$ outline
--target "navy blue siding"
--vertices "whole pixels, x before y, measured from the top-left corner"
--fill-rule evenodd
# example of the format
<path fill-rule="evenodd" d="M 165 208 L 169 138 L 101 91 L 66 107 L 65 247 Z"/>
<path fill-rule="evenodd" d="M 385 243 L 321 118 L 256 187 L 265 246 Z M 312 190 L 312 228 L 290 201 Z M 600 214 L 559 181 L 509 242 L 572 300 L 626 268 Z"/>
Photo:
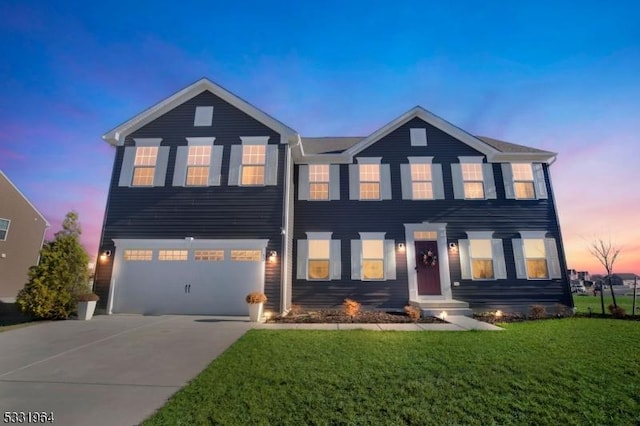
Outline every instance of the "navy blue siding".
<path fill-rule="evenodd" d="M 124 146 L 133 146 L 133 138 L 162 138 L 161 146 L 170 146 L 170 151 L 165 186 L 150 188 L 119 187 L 118 183 L 125 147 L 117 147 L 106 212 L 100 251 L 115 250 L 112 239 L 125 238 L 156 239 L 193 237 L 197 239 L 269 239 L 267 251 L 272 250 L 282 253 L 282 237 L 280 231 L 282 225 L 283 185 L 285 146 L 280 144 L 281 135 L 207 91 L 206 91 L 177 107 L 128 136 Z M 269 143 L 279 146 L 278 161 L 278 186 L 252 187 L 227 186 L 231 145 L 241 144 L 240 136 L 270 136 Z M 224 147 L 221 175 L 221 186 L 207 187 L 172 187 L 177 147 L 187 145 L 186 137 L 206 137 L 215 136 L 215 145 Z M 267 308 L 278 309 L 280 305 L 280 265 L 266 262 L 265 292 L 269 300 Z M 101 296 L 100 307 L 106 308 L 113 259 L 113 255 L 106 264 L 98 264 L 96 275 L 96 291 Z M 194 127 L 193 123 L 196 106 L 207 106 L 214 105 L 213 123 L 211 127 Z"/>
<path fill-rule="evenodd" d="M 404 223 L 446 223 L 448 243 L 467 238 L 465 231 L 495 230 L 494 238 L 503 239 L 508 279 L 493 282 L 461 280 L 458 254 L 450 255 L 451 282 L 460 282 L 459 286 L 452 286 L 454 299 L 466 301 L 476 309 L 501 307 L 526 308 L 535 303 L 572 305 L 566 278 L 540 281 L 517 280 L 511 242 L 511 238 L 519 238 L 518 230 L 547 230 L 547 236 L 557 239 L 561 270 L 566 268 L 546 165 L 548 200 L 506 200 L 500 164 L 493 165 L 497 194 L 496 200 L 454 200 L 450 164 L 459 162 L 457 156 L 483 156 L 469 146 L 419 119 L 415 118 L 366 149 L 356 157 L 382 157 L 382 164 L 391 164 L 392 200 L 378 201 L 349 201 L 348 165 L 340 165 L 341 201 L 319 202 L 295 201 L 295 240 L 307 238 L 305 232 L 333 232 L 332 238 L 342 240 L 342 277 L 341 281 L 321 282 L 295 279 L 296 275 L 294 266 L 293 302 L 306 306 L 322 307 L 337 306 L 346 297 L 351 297 L 370 307 L 391 309 L 403 307 L 409 300 L 405 254 L 396 252 L 397 280 L 378 282 L 351 281 L 350 276 L 351 253 L 349 240 L 359 238 L 358 232 L 386 232 L 386 239 L 394 239 L 396 243 L 405 241 Z M 434 156 L 433 162 L 442 164 L 446 200 L 413 201 L 402 200 L 400 164 L 408 162 L 407 156 Z M 413 127 L 427 127 L 428 147 L 410 147 L 409 129 Z M 294 182 L 298 182 L 298 166 Z"/>

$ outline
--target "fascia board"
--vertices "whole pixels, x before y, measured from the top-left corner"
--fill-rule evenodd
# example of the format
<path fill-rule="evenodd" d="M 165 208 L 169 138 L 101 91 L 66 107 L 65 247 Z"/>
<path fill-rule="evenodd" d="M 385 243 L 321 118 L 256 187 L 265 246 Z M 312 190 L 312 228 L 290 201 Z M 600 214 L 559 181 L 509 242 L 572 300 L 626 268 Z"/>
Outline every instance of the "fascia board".
<path fill-rule="evenodd" d="M 38 216 L 43 220 L 45 224 L 45 228 L 49 228 L 50 224 L 45 217 L 31 202 L 8 177 L 1 169 L 0 171 L 0 175 L 2 175 L 13 189 L 22 197 Z"/>

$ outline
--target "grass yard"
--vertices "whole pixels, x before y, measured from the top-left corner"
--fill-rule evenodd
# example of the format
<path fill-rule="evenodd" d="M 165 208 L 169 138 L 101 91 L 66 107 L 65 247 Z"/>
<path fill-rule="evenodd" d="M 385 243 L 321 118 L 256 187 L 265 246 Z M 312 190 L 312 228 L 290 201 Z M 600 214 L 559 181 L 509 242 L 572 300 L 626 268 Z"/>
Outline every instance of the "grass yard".
<path fill-rule="evenodd" d="M 601 314 L 602 312 L 600 297 L 599 295 L 595 297 L 590 292 L 586 295 L 573 295 L 574 304 L 578 313 L 589 314 L 589 307 L 591 307 L 594 314 Z M 627 315 L 632 315 L 632 308 L 633 296 L 616 296 L 616 300 L 619 306 L 623 307 L 626 311 Z M 612 302 L 612 298 L 606 289 L 604 298 L 605 310 L 605 315 L 611 316 L 608 307 Z M 636 314 L 640 316 L 640 293 L 636 300 Z"/>
<path fill-rule="evenodd" d="M 560 425 L 640 425 L 640 324 L 633 321 L 577 318 L 506 324 L 507 332 L 420 332 L 251 330 L 143 424 L 150 425 L 256 424 L 293 425 L 324 424 L 431 424 L 508 425 L 513 424 Z"/>

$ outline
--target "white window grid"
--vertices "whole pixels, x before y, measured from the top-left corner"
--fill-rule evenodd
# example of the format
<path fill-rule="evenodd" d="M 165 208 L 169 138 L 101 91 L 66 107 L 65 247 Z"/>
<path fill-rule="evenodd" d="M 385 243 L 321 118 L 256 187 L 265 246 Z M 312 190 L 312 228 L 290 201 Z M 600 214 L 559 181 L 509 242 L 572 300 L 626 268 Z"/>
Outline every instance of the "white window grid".
<path fill-rule="evenodd" d="M 188 260 L 188 251 L 186 250 L 165 249 L 163 250 L 159 250 L 158 257 L 158 261 L 184 261 Z"/>
<path fill-rule="evenodd" d="M 194 250 L 194 259 L 197 261 L 224 261 L 224 250 L 218 249 L 207 249 L 203 250 Z"/>
<path fill-rule="evenodd" d="M 430 164 L 411 164 L 412 190 L 414 200 L 415 199 L 433 199 L 433 193 L 432 172 Z"/>
<path fill-rule="evenodd" d="M 153 257 L 153 253 L 152 250 L 134 249 L 125 249 L 124 252 L 124 261 L 151 261 Z"/>

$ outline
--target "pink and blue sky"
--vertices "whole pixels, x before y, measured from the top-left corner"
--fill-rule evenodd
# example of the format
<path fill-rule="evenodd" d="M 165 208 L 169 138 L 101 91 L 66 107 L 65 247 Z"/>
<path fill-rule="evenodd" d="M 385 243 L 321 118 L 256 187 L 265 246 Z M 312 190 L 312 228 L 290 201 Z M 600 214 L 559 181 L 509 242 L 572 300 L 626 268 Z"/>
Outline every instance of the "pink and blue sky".
<path fill-rule="evenodd" d="M 418 104 L 470 132 L 560 153 L 551 169 L 569 267 L 598 274 L 602 269 L 588 252 L 588 244 L 598 237 L 609 238 L 622 248 L 616 271 L 640 273 L 640 5 L 634 1 L 517 1 L 426 1 L 221 2 L 217 1 L 149 2 L 24 1 L 4 0 L 0 6 L 0 167 L 51 222 L 50 236 L 58 229 L 66 211 L 80 212 L 84 245 L 95 258 L 115 151 L 100 138 L 107 131 L 200 78 L 208 77 L 306 136 L 366 135 Z"/>

